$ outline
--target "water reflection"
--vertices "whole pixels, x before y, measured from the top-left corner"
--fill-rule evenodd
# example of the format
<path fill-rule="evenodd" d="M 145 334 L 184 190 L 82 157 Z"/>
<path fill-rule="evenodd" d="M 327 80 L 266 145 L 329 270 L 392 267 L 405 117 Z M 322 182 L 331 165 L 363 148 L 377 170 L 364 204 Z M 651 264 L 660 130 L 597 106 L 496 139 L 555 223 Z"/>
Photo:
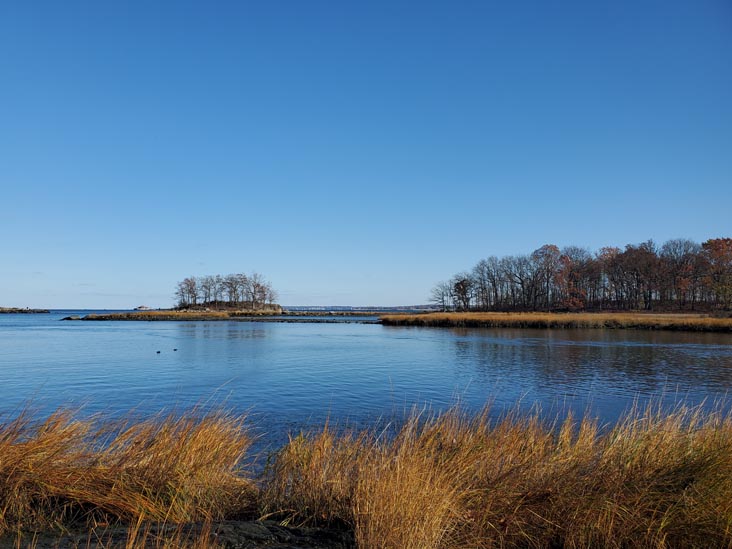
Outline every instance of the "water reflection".
<path fill-rule="evenodd" d="M 692 334 L 591 330 L 500 330 L 452 329 L 455 370 L 458 376 L 469 377 L 473 375 L 479 386 L 500 386 L 499 401 L 509 404 L 511 400 L 529 400 L 555 406 L 561 402 L 575 410 L 589 408 L 606 420 L 612 420 L 635 402 L 661 401 L 671 405 L 681 400 L 693 403 L 712 401 L 724 395 L 732 385 L 732 338 L 725 334 Z"/>
<path fill-rule="evenodd" d="M 179 324 L 179 332 L 182 337 L 194 339 L 255 339 L 266 338 L 268 333 L 265 329 L 261 328 L 259 324 L 240 322 L 188 322 Z"/>
<path fill-rule="evenodd" d="M 53 317 L 36 317 L 20 322 L 0 319 L 0 401 L 4 410 L 13 409 L 29 399 L 42 400 L 46 410 L 70 403 L 84 403 L 85 410 L 123 413 L 135 407 L 140 413 L 221 401 L 234 411 L 250 411 L 269 440 L 282 440 L 288 430 L 318 426 L 325 420 L 362 426 L 402 416 L 414 406 L 440 410 L 460 399 L 464 406 L 475 410 L 492 400 L 498 413 L 516 406 L 583 412 L 588 408 L 603 421 L 611 421 L 636 400 L 659 398 L 670 403 L 684 397 L 692 404 L 723 397 L 732 386 L 732 335 L 591 330 L 429 329 L 357 324 L 294 324 L 251 322 L 102 322 L 62 323 Z"/>

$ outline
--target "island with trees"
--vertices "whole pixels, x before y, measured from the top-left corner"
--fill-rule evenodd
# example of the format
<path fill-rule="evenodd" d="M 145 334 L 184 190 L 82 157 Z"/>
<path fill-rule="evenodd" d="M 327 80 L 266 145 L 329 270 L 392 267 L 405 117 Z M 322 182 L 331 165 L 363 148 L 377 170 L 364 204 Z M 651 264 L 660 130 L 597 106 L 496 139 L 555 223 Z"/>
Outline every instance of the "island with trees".
<path fill-rule="evenodd" d="M 254 272 L 248 275 L 243 273 L 224 275 L 190 276 L 177 283 L 175 289 L 176 306 L 171 309 L 155 310 L 139 307 L 133 312 L 98 314 L 90 314 L 83 317 L 67 317 L 67 320 L 142 320 L 146 321 L 195 320 L 240 320 L 282 314 L 282 307 L 276 303 L 277 293 L 272 286 L 261 274 Z"/>
<path fill-rule="evenodd" d="M 261 274 L 254 272 L 250 274 L 238 273 L 226 275 L 190 276 L 177 283 L 175 294 L 178 310 L 235 310 L 258 311 L 269 310 L 279 307 L 276 303 L 278 295 L 271 285 Z"/>

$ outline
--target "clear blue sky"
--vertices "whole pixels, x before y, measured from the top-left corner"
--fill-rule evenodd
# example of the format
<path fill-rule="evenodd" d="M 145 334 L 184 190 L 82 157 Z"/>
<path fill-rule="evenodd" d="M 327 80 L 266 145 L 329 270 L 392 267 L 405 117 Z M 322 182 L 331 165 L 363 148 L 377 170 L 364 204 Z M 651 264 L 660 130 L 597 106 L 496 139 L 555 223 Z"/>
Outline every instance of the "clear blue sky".
<path fill-rule="evenodd" d="M 631 0 L 596 2 L 579 1 L 429 2 L 2 2 L 0 17 L 0 306 L 104 307 L 171 306 L 174 283 L 189 275 L 258 271 L 271 281 L 284 304 L 383 305 L 425 303 L 433 284 L 487 256 L 529 252 L 546 243 L 598 247 L 681 237 L 697 240 L 732 235 L 732 3 L 728 0 Z"/>

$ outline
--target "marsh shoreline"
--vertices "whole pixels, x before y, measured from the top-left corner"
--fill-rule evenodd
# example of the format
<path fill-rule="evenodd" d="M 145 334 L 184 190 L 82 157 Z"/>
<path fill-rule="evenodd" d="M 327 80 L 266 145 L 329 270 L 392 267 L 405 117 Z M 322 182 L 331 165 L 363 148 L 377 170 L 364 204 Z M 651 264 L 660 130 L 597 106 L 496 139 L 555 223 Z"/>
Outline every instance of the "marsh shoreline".
<path fill-rule="evenodd" d="M 517 328 L 550 329 L 599 329 L 658 330 L 702 332 L 732 333 L 732 318 L 716 318 L 705 314 L 653 313 L 561 313 L 511 312 L 507 313 L 495 312 L 486 313 L 472 312 L 453 312 L 449 313 L 429 313 L 413 315 L 399 314 L 381 316 L 380 320 L 383 325 L 392 326 L 401 326 L 461 328 Z"/>
<path fill-rule="evenodd" d="M 395 547 L 464 549 L 468 547 L 620 547 L 683 546 L 729 547 L 732 537 L 729 529 L 732 461 L 732 417 L 722 411 L 680 406 L 666 411 L 654 405 L 630 411 L 613 426 L 603 426 L 589 416 L 547 422 L 535 414 L 510 414 L 491 420 L 487 411 L 463 412 L 458 407 L 434 416 L 414 411 L 391 434 L 376 430 L 335 432 L 327 423 L 315 431 L 291 435 L 289 442 L 269 457 L 267 470 L 257 476 L 247 465 L 252 441 L 246 417 L 220 412 L 162 416 L 127 422 L 84 419 L 63 408 L 45 420 L 35 421 L 26 415 L 0 425 L 0 509 L 0 547 L 220 547 L 337 549 Z"/>
<path fill-rule="evenodd" d="M 328 311 L 306 312 L 302 311 L 274 313 L 268 310 L 260 311 L 234 310 L 196 311 L 156 310 L 100 314 L 94 313 L 83 316 L 76 315 L 65 317 L 63 321 L 224 321 L 290 323 L 345 323 L 378 324 L 393 326 L 449 328 L 513 328 L 536 329 L 570 329 L 657 330 L 699 332 L 732 333 L 732 318 L 713 317 L 708 314 L 676 313 L 604 313 L 598 312 L 582 313 L 492 312 L 487 313 L 471 312 L 462 313 L 454 312 L 443 313 L 421 312 L 412 314 L 398 313 L 385 313 L 378 311 Z"/>
<path fill-rule="evenodd" d="M 189 311 L 161 310 L 157 311 L 143 311 L 112 313 L 91 313 L 83 316 L 75 315 L 65 317 L 60 320 L 69 321 L 224 321 L 257 322 L 302 323 L 335 323 L 352 322 L 372 324 L 379 322 L 376 320 L 364 320 L 369 317 L 376 317 L 381 313 L 368 311 L 360 312 L 341 311 L 327 312 L 289 312 L 285 311 L 274 313 L 268 310 L 260 311 L 243 310 Z"/>

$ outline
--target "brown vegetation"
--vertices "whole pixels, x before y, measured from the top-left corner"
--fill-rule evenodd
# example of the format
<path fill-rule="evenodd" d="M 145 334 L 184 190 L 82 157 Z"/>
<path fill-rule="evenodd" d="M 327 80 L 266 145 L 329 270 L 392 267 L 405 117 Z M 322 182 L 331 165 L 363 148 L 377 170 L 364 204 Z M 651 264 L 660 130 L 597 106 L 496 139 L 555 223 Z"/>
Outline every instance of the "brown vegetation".
<path fill-rule="evenodd" d="M 255 310 L 215 310 L 211 311 L 197 310 L 175 310 L 141 311 L 117 313 L 97 314 L 90 314 L 85 316 L 80 320 L 89 320 L 106 321 L 110 320 L 131 321 L 197 321 L 220 320 L 230 320 L 258 316 L 276 315 L 281 313 L 279 306 L 265 306 L 264 308 Z"/>
<path fill-rule="evenodd" d="M 538 414 L 512 414 L 492 422 L 488 411 L 470 416 L 456 409 L 430 418 L 414 413 L 395 433 L 340 433 L 326 425 L 321 432 L 293 437 L 272 459 L 269 467 L 255 485 L 239 465 L 250 443 L 241 418 L 215 412 L 198 418 L 162 417 L 122 425 L 75 419 L 72 413 L 61 411 L 36 424 L 25 416 L 0 424 L 0 535 L 11 536 L 41 528 L 59 532 L 73 524 L 87 525 L 89 544 L 112 544 L 104 534 L 113 523 L 128 524 L 126 546 L 210 546 L 210 524 L 224 518 L 267 516 L 289 524 L 326 526 L 353 530 L 358 546 L 367 549 L 502 547 L 729 547 L 732 543 L 732 419 L 720 413 L 681 408 L 666 414 L 651 408 L 630 413 L 613 427 L 604 429 L 590 419 L 545 423 Z M 167 524 L 173 529 L 159 530 L 150 521 Z M 205 525 L 188 531 L 186 525 L 198 521 Z"/>
<path fill-rule="evenodd" d="M 380 318 L 384 325 L 399 326 L 448 327 L 519 328 L 538 328 L 542 329 L 563 328 L 598 328 L 621 329 L 662 330 L 710 332 L 732 332 L 732 318 L 713 318 L 706 315 L 682 314 L 606 313 L 466 313 L 433 313 L 410 315 L 385 315 Z"/>
<path fill-rule="evenodd" d="M 114 424 L 78 419 L 69 411 L 58 411 L 41 423 L 34 422 L 25 414 L 0 425 L 0 535 L 15 531 L 56 528 L 81 523 L 91 527 L 119 520 L 137 526 L 147 521 L 179 523 L 220 519 L 253 507 L 254 499 L 253 484 L 239 468 L 239 463 L 252 441 L 243 428 L 243 419 L 220 413 L 211 413 L 198 417 L 158 417 L 154 419 Z"/>
<path fill-rule="evenodd" d="M 732 309 L 732 238 L 707 239 L 702 245 L 686 239 L 670 240 L 659 247 L 651 240 L 637 245 L 627 244 L 625 248 L 605 247 L 593 254 L 587 249 L 570 246 L 561 249 L 552 244 L 544 245 L 528 255 L 507 256 L 500 258 L 493 256 L 480 260 L 471 270 L 454 275 L 451 280 L 438 283 L 432 290 L 432 301 L 444 310 L 515 311 L 646 310 L 675 311 Z"/>
<path fill-rule="evenodd" d="M 415 414 L 392 439 L 370 434 L 337 436 L 327 429 L 310 437 L 297 437 L 281 451 L 265 485 L 264 504 L 267 511 L 281 510 L 289 520 L 348 524 L 354 529 L 358 546 L 370 549 L 500 547 L 672 547 L 687 546 L 728 547 L 732 542 L 732 423 L 728 418 L 682 409 L 667 415 L 654 412 L 632 413 L 605 434 L 592 420 L 567 420 L 557 426 L 546 425 L 535 415 L 527 417 L 510 416 L 492 425 L 486 413 L 473 418 L 455 411 L 424 421 Z"/>

